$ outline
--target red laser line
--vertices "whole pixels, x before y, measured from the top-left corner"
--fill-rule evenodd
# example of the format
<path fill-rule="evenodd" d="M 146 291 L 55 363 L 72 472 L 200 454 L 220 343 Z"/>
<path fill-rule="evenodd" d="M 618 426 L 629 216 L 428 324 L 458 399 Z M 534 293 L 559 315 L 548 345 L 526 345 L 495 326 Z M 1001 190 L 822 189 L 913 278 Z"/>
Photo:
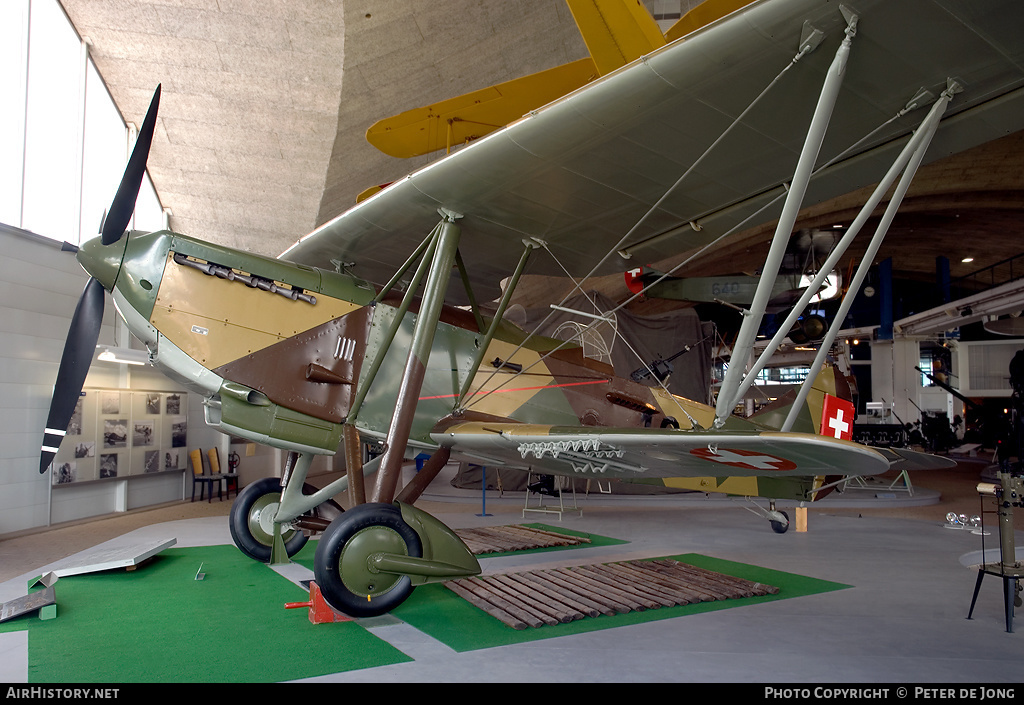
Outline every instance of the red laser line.
<path fill-rule="evenodd" d="M 505 393 L 521 391 L 526 391 L 586 385 L 601 384 L 609 383 L 610 380 L 594 380 L 590 381 L 528 387 L 498 390 L 493 393 Z M 448 394 L 446 395 L 428 396 L 418 398 L 419 401 L 449 398 L 455 398 L 458 394 Z M 484 390 L 472 392 L 471 396 L 488 393 Z"/>

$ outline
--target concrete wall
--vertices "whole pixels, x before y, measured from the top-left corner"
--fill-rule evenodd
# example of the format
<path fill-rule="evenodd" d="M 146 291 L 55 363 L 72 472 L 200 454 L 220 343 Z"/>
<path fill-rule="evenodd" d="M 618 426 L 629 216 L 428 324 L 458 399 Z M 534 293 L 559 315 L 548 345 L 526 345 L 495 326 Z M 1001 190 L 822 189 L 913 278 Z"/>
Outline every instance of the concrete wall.
<path fill-rule="evenodd" d="M 41 441 L 53 387 L 72 315 L 87 279 L 73 255 L 59 250 L 61 244 L 0 224 L 0 328 L 4 344 L 0 350 L 0 535 L 174 500 L 182 497 L 183 482 L 182 473 L 163 473 L 50 487 L 50 474 L 39 475 L 38 468 Z M 112 388 L 185 393 L 181 388 L 152 368 L 132 368 L 121 364 L 94 363 L 85 384 L 86 388 Z M 125 344 L 124 331 L 108 298 L 99 344 Z M 193 435 L 208 448 L 205 430 L 220 439 L 222 435 L 204 427 L 202 413 L 190 407 L 188 447 L 193 447 Z"/>

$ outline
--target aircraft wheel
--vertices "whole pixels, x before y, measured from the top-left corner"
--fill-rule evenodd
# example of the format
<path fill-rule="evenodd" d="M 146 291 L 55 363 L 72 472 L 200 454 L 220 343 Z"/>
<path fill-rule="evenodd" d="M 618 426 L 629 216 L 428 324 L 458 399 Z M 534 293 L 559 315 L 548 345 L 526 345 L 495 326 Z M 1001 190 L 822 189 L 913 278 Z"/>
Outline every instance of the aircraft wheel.
<path fill-rule="evenodd" d="M 775 533 L 781 534 L 786 533 L 789 527 L 789 519 L 788 515 L 784 510 L 779 512 L 785 520 L 770 520 L 771 527 Z"/>
<path fill-rule="evenodd" d="M 273 518 L 279 505 L 281 496 L 280 480 L 276 478 L 264 478 L 247 486 L 238 494 L 230 512 L 229 523 L 230 532 L 234 543 L 243 553 L 257 561 L 270 562 L 273 543 Z M 288 557 L 292 557 L 307 543 L 308 537 L 301 531 L 290 529 L 283 532 L 282 537 Z M 311 513 L 318 514 L 317 509 Z"/>
<path fill-rule="evenodd" d="M 318 543 L 314 564 L 315 579 L 324 597 L 332 607 L 352 617 L 367 617 L 381 615 L 397 607 L 411 594 L 413 587 L 408 576 L 377 572 L 369 562 L 375 554 L 388 553 L 418 557 L 422 557 L 422 544 L 417 532 L 403 520 L 400 509 L 391 504 L 371 503 L 354 507 L 332 522 Z"/>

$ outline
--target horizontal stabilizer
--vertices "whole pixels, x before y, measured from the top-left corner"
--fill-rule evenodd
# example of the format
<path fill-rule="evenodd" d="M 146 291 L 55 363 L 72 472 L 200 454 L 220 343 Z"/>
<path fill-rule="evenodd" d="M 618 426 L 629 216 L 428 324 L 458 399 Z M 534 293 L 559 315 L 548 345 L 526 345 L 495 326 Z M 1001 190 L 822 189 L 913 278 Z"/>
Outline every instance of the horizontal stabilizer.
<path fill-rule="evenodd" d="M 889 460 L 890 468 L 897 471 L 910 470 L 930 470 L 949 469 L 956 466 L 956 462 L 946 457 L 939 456 L 903 448 L 874 448 Z"/>

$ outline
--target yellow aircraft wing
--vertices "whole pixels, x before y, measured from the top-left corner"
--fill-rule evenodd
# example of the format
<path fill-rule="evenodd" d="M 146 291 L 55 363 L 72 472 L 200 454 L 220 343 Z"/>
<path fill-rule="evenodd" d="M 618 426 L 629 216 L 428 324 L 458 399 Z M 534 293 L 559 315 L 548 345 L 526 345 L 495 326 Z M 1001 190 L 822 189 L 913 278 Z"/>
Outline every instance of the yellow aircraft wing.
<path fill-rule="evenodd" d="M 668 42 L 672 42 L 708 25 L 717 20 L 750 4 L 755 0 L 707 0 L 688 11 L 671 27 L 665 33 L 665 37 Z"/>
<path fill-rule="evenodd" d="M 426 106 L 410 110 L 377 122 L 366 131 L 367 142 L 392 157 L 408 158 L 466 143 L 492 132 L 536 108 L 562 97 L 597 77 L 597 70 L 591 57 L 576 61 Z"/>
<path fill-rule="evenodd" d="M 592 56 L 583 59 L 408 111 L 380 120 L 367 130 L 366 140 L 385 154 L 400 158 L 412 157 L 463 144 L 486 135 L 529 113 L 572 92 L 596 78 L 619 68 L 664 45 L 665 39 L 653 18 L 639 0 L 566 0 Z M 721 0 L 707 0 L 714 5 Z"/>

